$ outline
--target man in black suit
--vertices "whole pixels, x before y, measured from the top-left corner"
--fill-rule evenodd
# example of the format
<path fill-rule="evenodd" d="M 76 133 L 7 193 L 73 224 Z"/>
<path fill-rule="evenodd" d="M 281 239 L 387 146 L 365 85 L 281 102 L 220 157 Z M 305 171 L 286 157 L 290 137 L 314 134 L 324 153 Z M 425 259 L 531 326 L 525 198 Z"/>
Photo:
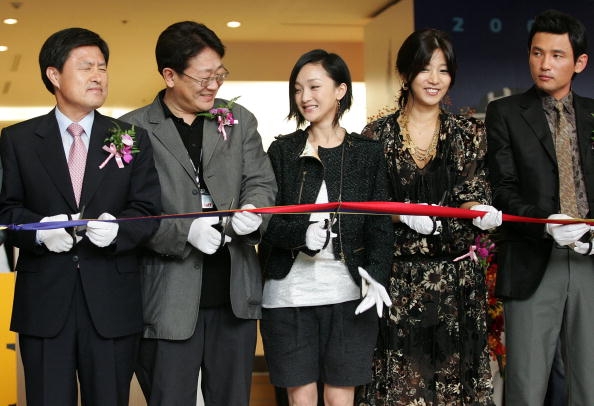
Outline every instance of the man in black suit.
<path fill-rule="evenodd" d="M 136 352 L 142 326 L 140 282 L 136 256 L 137 247 L 149 238 L 159 225 L 156 220 L 110 221 L 117 217 L 124 218 L 160 215 L 160 188 L 153 160 L 151 145 L 145 131 L 127 124 L 104 116 L 96 111 L 105 101 L 107 94 L 107 66 L 109 54 L 107 44 L 96 34 L 83 28 L 69 28 L 51 35 L 42 46 L 39 57 L 42 78 L 47 89 L 55 95 L 56 107 L 48 114 L 5 128 L 0 139 L 0 152 L 4 169 L 2 191 L 0 197 L 0 222 L 11 224 L 61 221 L 80 217 L 99 220 L 88 221 L 86 229 L 62 228 L 34 231 L 10 231 L 9 241 L 20 249 L 19 254 L 11 327 L 18 334 L 25 375 L 27 406 L 73 406 L 77 405 L 77 376 L 80 383 L 83 405 L 127 405 Z M 101 165 L 111 153 L 104 150 L 105 139 L 111 136 L 113 141 L 128 139 L 123 133 L 132 134 L 134 155 L 114 158 Z M 122 145 L 112 148 L 124 152 Z"/>
<path fill-rule="evenodd" d="M 585 69 L 588 59 L 585 27 L 577 19 L 554 10 L 548 10 L 536 17 L 529 36 L 529 67 L 535 86 L 526 92 L 492 102 L 487 108 L 488 156 L 495 206 L 510 214 L 552 219 L 592 218 L 594 211 L 594 153 L 592 141 L 594 100 L 578 96 L 571 90 L 572 78 Z M 594 347 L 590 341 L 594 332 L 594 310 L 594 265 L 590 226 L 578 220 L 569 224 L 554 224 L 504 223 L 499 259 L 500 264 L 496 290 L 505 300 L 506 336 L 508 359 L 505 377 L 505 398 L 508 405 L 543 405 L 556 346 L 559 339 L 566 368 L 567 404 L 594 405 Z"/>

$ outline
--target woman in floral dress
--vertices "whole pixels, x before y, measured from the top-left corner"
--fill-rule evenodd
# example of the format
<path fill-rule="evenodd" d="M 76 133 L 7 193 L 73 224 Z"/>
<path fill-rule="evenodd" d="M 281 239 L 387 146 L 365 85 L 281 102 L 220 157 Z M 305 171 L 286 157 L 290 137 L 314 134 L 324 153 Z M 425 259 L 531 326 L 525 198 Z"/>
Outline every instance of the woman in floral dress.
<path fill-rule="evenodd" d="M 486 289 L 484 273 L 480 265 L 469 258 L 455 260 L 469 251 L 481 229 L 488 229 L 501 224 L 501 213 L 490 205 L 491 195 L 485 172 L 486 137 L 483 123 L 475 119 L 451 114 L 441 110 L 440 103 L 455 79 L 455 58 L 451 44 L 443 32 L 428 29 L 415 32 L 408 37 L 399 51 L 396 66 L 403 83 L 397 112 L 370 123 L 363 131 L 363 135 L 383 142 L 395 201 L 468 208 L 485 212 L 473 220 L 404 215 L 393 216 L 395 238 L 393 267 L 390 279 L 389 293 L 393 303 L 388 317 L 380 320 L 380 333 L 374 359 L 372 383 L 358 389 L 357 405 L 492 405 L 492 388 L 487 342 L 486 319 Z"/>

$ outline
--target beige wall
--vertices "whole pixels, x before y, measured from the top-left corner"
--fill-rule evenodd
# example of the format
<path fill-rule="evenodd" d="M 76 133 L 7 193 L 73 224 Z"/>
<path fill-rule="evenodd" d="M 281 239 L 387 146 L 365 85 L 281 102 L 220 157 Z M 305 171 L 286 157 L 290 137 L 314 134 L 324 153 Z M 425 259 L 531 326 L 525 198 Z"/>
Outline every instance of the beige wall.
<path fill-rule="evenodd" d="M 298 58 L 304 53 L 313 49 L 321 48 L 338 54 L 345 60 L 349 67 L 353 81 L 364 81 L 363 64 L 363 43 L 357 42 L 320 42 L 288 43 L 271 42 L 263 43 L 231 42 L 226 44 L 226 53 L 224 62 L 231 72 L 229 80 L 250 81 L 288 81 L 291 70 Z"/>
<path fill-rule="evenodd" d="M 272 42 L 225 42 L 226 52 L 224 59 L 224 63 L 231 73 L 229 81 L 287 81 L 291 70 L 298 57 L 311 49 L 320 48 L 340 54 L 349 65 L 354 81 L 364 81 L 363 68 L 363 43 L 359 42 L 292 42 L 288 43 Z M 155 62 L 139 72 L 137 67 L 124 66 L 121 59 L 114 59 L 112 71 L 110 59 L 110 94 L 104 107 L 114 107 L 134 109 L 152 102 L 157 92 L 164 87 L 163 78 L 158 74 Z"/>
<path fill-rule="evenodd" d="M 413 0 L 402 0 L 379 15 L 365 27 L 364 36 L 364 79 L 366 86 L 368 116 L 375 115 L 378 111 L 395 106 L 396 96 L 396 90 L 400 87 L 400 82 L 395 73 L 395 62 L 397 51 L 404 40 L 414 29 Z"/>

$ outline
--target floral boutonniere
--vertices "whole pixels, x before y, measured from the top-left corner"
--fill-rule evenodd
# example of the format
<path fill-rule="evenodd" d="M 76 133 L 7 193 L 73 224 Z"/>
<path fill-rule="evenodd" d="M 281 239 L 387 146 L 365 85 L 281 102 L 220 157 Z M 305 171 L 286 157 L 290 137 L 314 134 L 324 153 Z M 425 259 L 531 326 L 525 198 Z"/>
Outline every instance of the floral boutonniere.
<path fill-rule="evenodd" d="M 216 119 L 218 124 L 218 132 L 223 136 L 224 140 L 228 139 L 224 126 L 232 126 L 238 124 L 238 120 L 235 119 L 232 113 L 231 109 L 235 103 L 235 101 L 241 96 L 237 96 L 232 99 L 225 104 L 213 108 L 206 112 L 198 113 L 197 116 L 204 116 L 210 119 Z"/>
<path fill-rule="evenodd" d="M 139 152 L 139 150 L 135 144 L 136 140 L 136 135 L 134 126 L 126 130 L 122 130 L 118 124 L 114 122 L 115 127 L 109 129 L 110 136 L 105 139 L 106 145 L 103 146 L 103 150 L 109 153 L 109 156 L 98 166 L 102 170 L 108 162 L 114 157 L 119 168 L 124 168 L 124 163 L 129 164 L 133 158 L 132 154 Z"/>

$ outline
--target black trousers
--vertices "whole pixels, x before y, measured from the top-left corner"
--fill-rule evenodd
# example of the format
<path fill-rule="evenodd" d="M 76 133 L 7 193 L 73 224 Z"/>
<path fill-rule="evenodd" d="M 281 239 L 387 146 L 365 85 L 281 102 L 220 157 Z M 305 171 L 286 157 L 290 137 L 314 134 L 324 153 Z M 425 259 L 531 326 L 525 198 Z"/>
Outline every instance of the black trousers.
<path fill-rule="evenodd" d="M 256 320 L 237 319 L 229 306 L 200 309 L 196 328 L 192 337 L 186 340 L 141 339 L 140 356 L 136 374 L 149 406 L 196 406 L 198 375 L 202 371 L 202 382 L 201 387 L 205 405 L 210 406 L 249 406 L 249 401 L 256 340 Z"/>
<path fill-rule="evenodd" d="M 80 385 L 82 406 L 128 406 L 130 383 L 134 368 L 140 334 L 111 339 L 100 336 L 93 325 L 84 296 L 81 283 L 79 279 L 72 299 L 72 303 L 66 323 L 58 335 L 51 338 L 47 338 L 24 335 L 18 335 L 25 376 L 27 406 L 77 406 L 77 375 Z"/>

